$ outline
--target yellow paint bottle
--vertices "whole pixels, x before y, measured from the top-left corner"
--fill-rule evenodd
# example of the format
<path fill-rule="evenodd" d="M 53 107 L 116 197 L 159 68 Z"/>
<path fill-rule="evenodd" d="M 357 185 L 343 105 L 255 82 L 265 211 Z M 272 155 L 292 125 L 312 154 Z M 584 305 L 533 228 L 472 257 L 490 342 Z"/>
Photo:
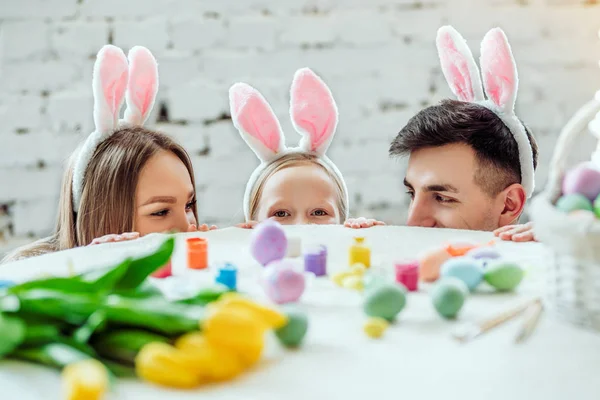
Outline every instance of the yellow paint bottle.
<path fill-rule="evenodd" d="M 349 265 L 353 265 L 358 263 L 363 265 L 368 268 L 370 267 L 370 249 L 364 245 L 364 237 L 354 237 L 354 244 L 350 247 L 349 252 Z"/>

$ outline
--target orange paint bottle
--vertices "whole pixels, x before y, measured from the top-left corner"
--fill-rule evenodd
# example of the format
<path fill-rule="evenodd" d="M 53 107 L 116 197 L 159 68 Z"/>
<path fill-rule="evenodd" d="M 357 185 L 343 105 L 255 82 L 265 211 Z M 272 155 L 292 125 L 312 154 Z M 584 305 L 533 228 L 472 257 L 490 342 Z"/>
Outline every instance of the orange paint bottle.
<path fill-rule="evenodd" d="M 187 242 L 187 260 L 188 268 L 193 269 L 204 269 L 208 268 L 208 241 L 204 238 L 188 238 L 186 242 Z"/>

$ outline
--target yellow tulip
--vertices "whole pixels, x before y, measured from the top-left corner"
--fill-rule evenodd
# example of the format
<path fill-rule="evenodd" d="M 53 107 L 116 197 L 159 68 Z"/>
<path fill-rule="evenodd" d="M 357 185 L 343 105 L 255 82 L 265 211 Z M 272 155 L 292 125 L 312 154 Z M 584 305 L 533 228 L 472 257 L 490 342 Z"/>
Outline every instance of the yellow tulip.
<path fill-rule="evenodd" d="M 247 312 L 254 314 L 256 319 L 264 322 L 269 329 L 278 329 L 286 325 L 288 319 L 286 315 L 272 308 L 263 305 L 243 297 L 236 293 L 227 293 L 220 298 L 218 303 L 222 307 L 230 308 L 231 307 L 238 308 Z"/>
<path fill-rule="evenodd" d="M 154 342 L 146 345 L 142 348 L 136 357 L 135 362 L 136 371 L 139 377 L 153 383 L 165 386 L 179 388 L 192 388 L 198 386 L 202 380 L 196 371 L 190 369 L 188 359 L 184 352 L 168 344 L 159 342 Z"/>
<path fill-rule="evenodd" d="M 70 364 L 65 367 L 62 373 L 62 382 L 67 400 L 98 400 L 102 399 L 107 390 L 109 383 L 108 373 L 104 365 L 98 361 L 93 359 L 89 359 Z"/>
<path fill-rule="evenodd" d="M 246 364 L 243 360 L 242 355 L 232 349 L 229 349 L 210 342 L 199 332 L 192 332 L 181 337 L 176 341 L 175 346 L 185 354 L 185 359 L 190 369 L 195 371 L 202 379 L 218 381 L 227 380 L 231 379 L 242 373 L 245 368 Z"/>

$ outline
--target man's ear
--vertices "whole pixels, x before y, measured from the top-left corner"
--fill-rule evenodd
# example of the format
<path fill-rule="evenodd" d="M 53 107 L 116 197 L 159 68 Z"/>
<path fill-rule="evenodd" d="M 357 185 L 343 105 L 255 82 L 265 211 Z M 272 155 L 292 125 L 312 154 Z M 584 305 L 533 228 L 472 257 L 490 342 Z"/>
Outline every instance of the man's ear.
<path fill-rule="evenodd" d="M 499 200 L 503 202 L 503 208 L 498 220 L 498 227 L 514 224 L 517 222 L 524 209 L 526 202 L 526 193 L 524 187 L 520 184 L 512 184 L 499 194 Z"/>

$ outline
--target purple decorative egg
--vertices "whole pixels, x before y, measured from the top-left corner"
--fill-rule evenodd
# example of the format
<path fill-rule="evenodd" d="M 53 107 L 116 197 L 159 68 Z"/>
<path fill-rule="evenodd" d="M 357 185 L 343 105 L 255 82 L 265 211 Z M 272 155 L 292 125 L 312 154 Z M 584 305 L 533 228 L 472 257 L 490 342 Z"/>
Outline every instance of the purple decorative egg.
<path fill-rule="evenodd" d="M 262 284 L 265 291 L 269 298 L 275 303 L 280 304 L 295 302 L 302 296 L 306 286 L 306 280 L 304 274 L 299 270 L 302 268 L 298 265 L 297 260 L 286 259 L 282 260 L 277 260 L 270 263 L 263 272 Z"/>
<path fill-rule="evenodd" d="M 563 181 L 562 190 L 564 195 L 575 194 L 580 194 L 586 197 L 591 201 L 594 201 L 600 194 L 600 170 L 596 169 L 589 163 L 583 163 L 570 170 L 566 173 Z"/>
<path fill-rule="evenodd" d="M 250 250 L 252 255 L 258 262 L 264 266 L 275 260 L 279 260 L 284 258 L 287 250 L 287 239 L 282 227 L 277 221 L 268 220 L 254 227 L 250 240 Z"/>
<path fill-rule="evenodd" d="M 473 258 L 479 261 L 484 268 L 488 263 L 494 260 L 501 258 L 501 254 L 496 250 L 492 247 L 487 246 L 483 247 L 476 248 L 468 252 L 466 256 Z"/>

